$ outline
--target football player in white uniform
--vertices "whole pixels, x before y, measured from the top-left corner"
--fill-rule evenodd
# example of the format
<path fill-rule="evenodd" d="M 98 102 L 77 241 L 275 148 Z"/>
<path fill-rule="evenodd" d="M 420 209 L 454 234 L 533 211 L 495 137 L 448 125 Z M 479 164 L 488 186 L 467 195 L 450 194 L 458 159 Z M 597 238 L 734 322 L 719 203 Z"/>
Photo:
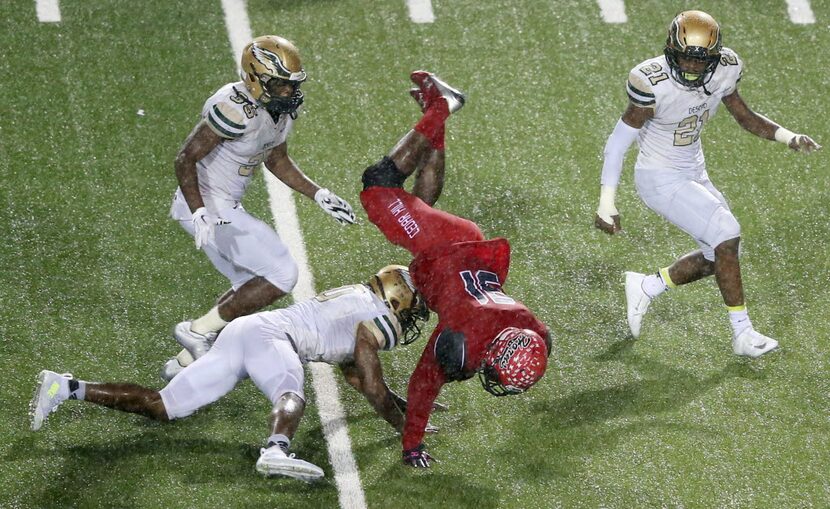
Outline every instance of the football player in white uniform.
<path fill-rule="evenodd" d="M 173 200 L 171 215 L 195 240 L 196 247 L 202 249 L 216 268 L 231 282 L 231 288 L 203 317 L 174 326 L 174 337 L 197 356 L 203 354 L 219 330 L 232 320 L 265 307 L 292 290 L 298 278 L 297 267 L 288 250 L 272 227 L 247 213 L 240 202 L 260 163 L 292 189 L 314 200 L 340 223 L 354 223 L 354 214 L 349 204 L 328 190 L 317 185 L 304 174 L 288 154 L 286 141 L 304 98 L 299 86 L 306 78 L 297 48 L 289 40 L 273 35 L 255 38 L 243 51 L 241 61 L 241 81 L 224 85 L 205 102 L 200 120 L 188 137 L 175 160 L 175 170 L 179 185 Z M 166 366 L 166 378 L 181 370 L 180 362 L 173 361 Z M 182 365 L 193 361 L 184 351 L 179 357 Z"/>
<path fill-rule="evenodd" d="M 750 109 L 736 90 L 742 74 L 743 63 L 735 52 L 722 46 L 720 27 L 710 15 L 700 11 L 685 11 L 677 15 L 670 24 L 664 54 L 641 63 L 630 72 L 627 84 L 629 105 L 606 142 L 599 203 L 594 226 L 610 234 L 621 231 L 620 218 L 614 199 L 626 150 L 637 139 L 640 151 L 635 166 L 635 183 L 638 194 L 647 206 L 691 236 L 700 247 L 651 275 L 626 271 L 627 318 L 633 338 L 639 336 L 643 317 L 651 301 L 666 290 L 714 275 L 727 308 L 733 331 L 733 352 L 738 355 L 757 357 L 776 348 L 778 341 L 758 333 L 752 326 L 745 303 L 739 261 L 740 227 L 722 194 L 714 187 L 707 174 L 700 139 L 701 128 L 714 116 L 720 102 L 744 129 L 759 137 L 780 142 L 797 151 L 808 152 L 822 148 L 808 136 L 791 132 Z"/>
<path fill-rule="evenodd" d="M 407 401 L 389 389 L 384 380 L 378 352 L 413 342 L 420 334 L 419 323 L 426 321 L 429 314 L 421 294 L 415 289 L 406 266 L 390 265 L 380 270 L 367 284 L 346 286 L 323 292 L 316 297 L 283 309 L 262 312 L 236 319 L 223 329 L 209 351 L 184 369 L 161 392 L 128 383 L 101 383 L 85 382 L 44 369 L 38 376 L 38 383 L 30 408 L 33 430 L 39 430 L 49 414 L 67 399 L 77 399 L 127 412 L 135 413 L 164 422 L 189 416 L 199 409 L 216 401 L 232 390 L 239 381 L 249 377 L 274 405 L 269 420 L 270 435 L 256 465 L 256 470 L 265 475 L 283 475 L 307 481 L 323 478 L 324 472 L 317 466 L 288 454 L 290 443 L 303 415 L 305 406 L 303 365 L 309 362 L 322 362 L 339 365 L 347 381 L 367 398 L 378 414 L 400 432 L 403 428 Z M 437 403 L 435 409 L 446 409 Z"/>

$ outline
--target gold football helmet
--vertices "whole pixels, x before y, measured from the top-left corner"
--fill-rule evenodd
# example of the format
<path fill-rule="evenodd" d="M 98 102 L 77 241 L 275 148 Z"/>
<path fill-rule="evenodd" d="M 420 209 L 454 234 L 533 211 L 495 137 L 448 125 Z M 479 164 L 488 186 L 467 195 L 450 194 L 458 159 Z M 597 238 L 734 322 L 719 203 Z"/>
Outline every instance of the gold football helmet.
<path fill-rule="evenodd" d="M 711 79 L 720 61 L 722 44 L 719 25 L 711 15 L 701 11 L 691 10 L 679 13 L 672 21 L 669 26 L 666 46 L 664 52 L 673 78 L 683 85 L 694 88 L 706 85 Z M 690 64 L 697 68 L 689 68 Z"/>
<path fill-rule="evenodd" d="M 303 101 L 303 94 L 299 88 L 301 83 L 305 81 L 307 76 L 302 66 L 299 52 L 293 43 L 279 36 L 267 35 L 256 38 L 243 49 L 241 60 L 241 76 L 247 88 L 256 101 L 263 105 L 276 122 L 280 114 L 288 114 L 296 119 L 296 111 Z M 286 95 L 286 91 L 290 91 L 290 95 Z"/>
<path fill-rule="evenodd" d="M 420 323 L 427 321 L 429 317 L 429 311 L 420 292 L 415 288 L 408 270 L 405 266 L 397 265 L 388 265 L 375 274 L 368 283 L 373 292 L 380 298 L 395 315 L 400 323 L 403 333 L 401 344 L 410 344 L 419 338 L 421 334 Z"/>

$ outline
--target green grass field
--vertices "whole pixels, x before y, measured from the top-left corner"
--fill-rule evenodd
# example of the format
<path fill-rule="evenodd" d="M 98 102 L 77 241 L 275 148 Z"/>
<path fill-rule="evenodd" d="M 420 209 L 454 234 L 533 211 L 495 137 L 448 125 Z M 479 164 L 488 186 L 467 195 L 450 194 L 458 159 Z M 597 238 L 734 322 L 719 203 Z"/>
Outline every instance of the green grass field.
<path fill-rule="evenodd" d="M 667 23 L 678 10 L 701 7 L 721 22 L 725 42 L 746 60 L 741 94 L 755 110 L 827 146 L 830 0 L 812 0 L 816 25 L 792 25 L 784 1 L 627 2 L 628 24 L 603 24 L 596 2 L 519 0 L 496 2 L 433 0 L 436 23 L 417 26 L 408 19 L 404 0 L 248 0 L 254 34 L 277 33 L 296 41 L 304 56 L 306 109 L 290 140 L 290 153 L 307 174 L 359 207 L 360 171 L 388 151 L 419 115 L 407 92 L 411 69 L 431 69 L 468 94 L 468 105 L 447 124 L 447 182 L 439 207 L 476 220 L 487 235 L 510 238 L 514 255 L 507 288 L 550 325 L 556 341 L 546 378 L 525 396 L 495 400 L 473 382 L 446 386 L 441 398 L 452 410 L 432 418 L 442 432 L 426 441 L 438 464 L 427 472 L 402 467 L 399 440 L 360 396 L 340 382 L 354 452 L 369 508 L 676 508 L 830 508 L 830 336 L 827 241 L 830 235 L 827 152 L 806 157 L 744 133 L 723 109 L 703 134 L 710 177 L 728 198 L 743 228 L 743 274 L 755 327 L 781 341 L 781 351 L 751 362 L 731 354 L 729 324 L 714 280 L 684 287 L 654 302 L 637 342 L 627 335 L 622 271 L 653 271 L 694 248 L 692 241 L 644 207 L 634 192 L 631 150 L 617 199 L 626 233 L 613 239 L 592 228 L 604 142 L 627 103 L 623 83 L 631 66 L 662 51 Z M 236 76 L 219 1 L 62 1 L 59 24 L 39 23 L 31 0 L 0 3 L 0 170 L 5 239 L 0 253 L 0 371 L 3 375 L 0 417 L 0 507 L 338 507 L 338 495 L 310 384 L 308 412 L 292 446 L 297 455 L 324 467 L 328 480 L 315 485 L 258 477 L 253 467 L 266 432 L 267 400 L 247 381 L 224 400 L 186 420 L 166 425 L 76 402 L 65 403 L 38 434 L 30 431 L 26 408 L 39 370 L 69 371 L 86 380 L 130 381 L 161 389 L 158 368 L 178 347 L 168 335 L 173 323 L 203 313 L 227 284 L 166 213 L 176 183 L 171 162 L 210 93 Z M 306 199 L 296 204 L 317 289 L 361 281 L 384 264 L 409 262 L 405 252 L 389 245 L 364 216 L 356 227 L 342 228 Z M 424 340 L 383 358 L 390 385 L 402 392 Z M 270 218 L 265 184 L 257 177 L 245 204 L 258 217 Z"/>

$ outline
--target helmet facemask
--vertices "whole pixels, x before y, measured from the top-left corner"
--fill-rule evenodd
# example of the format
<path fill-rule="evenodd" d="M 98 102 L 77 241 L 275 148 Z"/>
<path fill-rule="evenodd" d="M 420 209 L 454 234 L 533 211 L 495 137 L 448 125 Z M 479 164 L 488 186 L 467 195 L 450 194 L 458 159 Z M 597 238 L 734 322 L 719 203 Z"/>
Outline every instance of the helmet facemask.
<path fill-rule="evenodd" d="M 290 114 L 292 118 L 296 118 L 298 107 L 303 104 L 304 95 L 300 88 L 301 83 L 305 80 L 305 74 L 304 72 L 302 80 L 288 80 L 278 77 L 273 77 L 265 75 L 258 75 L 257 77 L 263 89 L 263 93 L 259 101 L 271 115 L 276 123 L 280 114 Z M 291 86 L 292 90 L 291 94 L 287 96 L 282 95 L 278 92 L 287 86 Z"/>
<path fill-rule="evenodd" d="M 406 345 L 410 344 L 417 340 L 421 335 L 421 325 L 428 321 L 430 313 L 420 293 L 416 291 L 414 295 L 414 300 L 408 308 L 402 309 L 396 313 L 402 328 L 403 336 L 401 340 L 401 344 Z"/>
<path fill-rule="evenodd" d="M 407 268 L 399 265 L 390 265 L 382 269 L 370 280 L 369 285 L 373 291 L 386 305 L 399 321 L 402 331 L 401 345 L 411 344 L 421 336 L 421 325 L 429 319 L 429 310 L 421 294 L 415 287 Z"/>

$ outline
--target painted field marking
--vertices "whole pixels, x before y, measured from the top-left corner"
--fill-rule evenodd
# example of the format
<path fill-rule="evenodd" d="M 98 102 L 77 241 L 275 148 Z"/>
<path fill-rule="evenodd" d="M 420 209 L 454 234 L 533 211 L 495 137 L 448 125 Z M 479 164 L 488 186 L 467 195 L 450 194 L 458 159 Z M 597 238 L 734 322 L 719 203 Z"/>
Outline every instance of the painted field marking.
<path fill-rule="evenodd" d="M 602 19 L 607 23 L 611 23 L 615 24 L 622 23 L 626 23 L 628 20 L 625 10 L 624 0 L 597 0 L 597 3 L 600 7 Z"/>
<path fill-rule="evenodd" d="M 796 24 L 813 24 L 816 22 L 814 13 L 813 12 L 809 0 L 787 0 L 788 12 L 791 21 Z"/>
<path fill-rule="evenodd" d="M 59 5 L 59 0 L 36 0 L 36 10 L 38 21 L 46 23 L 56 23 L 61 21 L 61 17 Z"/>
<path fill-rule="evenodd" d="M 414 23 L 425 24 L 434 22 L 435 18 L 432 6 L 431 0 L 407 0 L 407 6 L 410 18 Z"/>
<path fill-rule="evenodd" d="M 322 426 L 328 445 L 329 456 L 334 472 L 340 505 L 344 509 L 366 509 L 366 504 L 357 466 L 352 453 L 351 444 L 345 424 L 345 415 L 339 396 L 339 391 L 331 365 L 320 363 L 309 363 Z M 296 302 L 315 296 L 314 284 L 298 219 L 292 190 L 267 171 L 263 171 L 268 192 L 270 207 L 278 233 L 289 249 L 298 266 L 299 272 L 298 282 L 291 294 Z M 233 56 L 238 71 L 242 50 L 253 38 L 245 0 L 221 0 Z"/>

